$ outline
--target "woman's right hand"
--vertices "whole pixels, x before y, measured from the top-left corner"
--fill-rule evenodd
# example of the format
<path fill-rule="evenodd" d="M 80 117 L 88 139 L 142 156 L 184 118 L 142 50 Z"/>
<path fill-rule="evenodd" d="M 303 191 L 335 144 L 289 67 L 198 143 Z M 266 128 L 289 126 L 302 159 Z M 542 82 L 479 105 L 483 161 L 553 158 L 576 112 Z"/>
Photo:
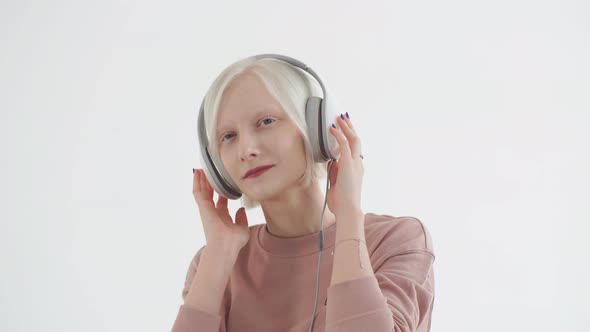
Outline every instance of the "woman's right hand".
<path fill-rule="evenodd" d="M 242 248 L 246 245 L 250 237 L 247 216 L 243 207 L 237 210 L 235 218 L 236 222 L 234 223 L 229 213 L 227 205 L 228 199 L 222 195 L 218 195 L 217 207 L 214 205 L 213 196 L 214 191 L 206 177 L 204 171 L 200 169 L 196 169 L 194 173 L 193 182 L 193 195 L 198 207 L 208 247 L 228 253 L 233 253 L 237 255 Z"/>

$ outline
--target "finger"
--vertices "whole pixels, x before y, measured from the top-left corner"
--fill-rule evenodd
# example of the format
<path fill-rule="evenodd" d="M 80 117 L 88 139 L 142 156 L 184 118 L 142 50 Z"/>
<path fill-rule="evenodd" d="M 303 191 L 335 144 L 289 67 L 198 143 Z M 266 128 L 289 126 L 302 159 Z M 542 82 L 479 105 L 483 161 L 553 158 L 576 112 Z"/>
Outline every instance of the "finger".
<path fill-rule="evenodd" d="M 196 194 L 199 201 L 203 200 L 203 184 L 202 180 L 203 176 L 202 171 L 198 169 L 195 173 L 196 175 L 194 183 L 196 187 L 197 191 Z"/>
<path fill-rule="evenodd" d="M 205 173 L 203 169 L 202 172 L 202 177 L 201 175 L 202 181 L 202 188 L 206 199 L 212 202 L 214 206 L 213 199 L 213 192 L 212 188 L 209 183 Z"/>
<path fill-rule="evenodd" d="M 193 180 L 193 194 L 195 201 L 199 207 L 200 207 L 204 199 L 203 194 L 202 187 L 202 174 L 198 168 L 195 172 Z"/>
<path fill-rule="evenodd" d="M 345 116 L 344 114 L 344 119 L 352 131 L 356 134 L 355 128 L 354 127 L 351 121 L 349 115 L 348 117 L 348 113 L 347 111 Z"/>
<path fill-rule="evenodd" d="M 199 170 L 199 186 L 201 193 L 204 191 L 204 180 L 203 182 L 204 175 L 202 170 Z"/>
<path fill-rule="evenodd" d="M 355 157 L 359 156 L 361 150 L 360 145 L 360 140 L 356 132 L 351 129 L 349 125 L 350 120 L 344 115 L 344 120 L 341 115 L 337 120 L 342 132 L 343 132 L 347 139 L 350 147 L 351 155 Z"/>
<path fill-rule="evenodd" d="M 225 197 L 221 195 L 218 195 L 217 205 L 216 208 L 222 212 L 229 214 L 228 207 L 228 199 Z"/>
<path fill-rule="evenodd" d="M 346 158 L 351 158 L 351 152 L 349 144 L 347 139 L 344 134 L 340 128 L 340 127 L 335 128 L 331 126 L 330 128 L 330 132 L 336 139 L 339 145 L 340 152 L 341 154 L 341 158 L 346 155 L 348 157 Z"/>
<path fill-rule="evenodd" d="M 193 176 L 193 194 L 198 194 L 201 190 L 201 181 L 200 177 L 201 173 L 200 174 L 198 168 L 196 171 L 195 169 L 195 173 Z"/>
<path fill-rule="evenodd" d="M 336 160 L 333 160 L 332 165 L 330 171 L 330 178 L 329 176 L 330 184 L 330 189 L 336 183 L 338 171 L 338 165 Z"/>

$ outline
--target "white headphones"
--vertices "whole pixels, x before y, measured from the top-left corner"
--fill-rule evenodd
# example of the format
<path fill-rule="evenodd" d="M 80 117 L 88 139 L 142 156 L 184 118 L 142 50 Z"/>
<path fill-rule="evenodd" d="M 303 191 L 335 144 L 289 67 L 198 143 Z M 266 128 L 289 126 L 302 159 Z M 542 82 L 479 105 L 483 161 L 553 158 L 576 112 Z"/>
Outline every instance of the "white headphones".
<path fill-rule="evenodd" d="M 312 145 L 314 162 L 321 163 L 339 159 L 338 141 L 330 134 L 329 129 L 332 123 L 336 123 L 336 120 L 339 114 L 334 107 L 328 106 L 327 93 L 322 81 L 312 69 L 303 63 L 297 60 L 287 56 L 276 54 L 260 54 L 248 58 L 258 59 L 267 58 L 272 58 L 283 61 L 303 70 L 311 75 L 315 78 L 322 88 L 323 98 L 315 96 L 311 96 L 306 100 L 305 115 L 307 127 L 307 133 Z M 224 196 L 229 199 L 237 199 L 241 197 L 242 193 L 225 168 L 220 158 L 211 155 L 208 148 L 209 144 L 205 128 L 204 115 L 204 97 L 200 109 L 198 119 L 198 134 L 201 160 L 201 164 L 210 183 L 214 190 L 220 195 Z"/>

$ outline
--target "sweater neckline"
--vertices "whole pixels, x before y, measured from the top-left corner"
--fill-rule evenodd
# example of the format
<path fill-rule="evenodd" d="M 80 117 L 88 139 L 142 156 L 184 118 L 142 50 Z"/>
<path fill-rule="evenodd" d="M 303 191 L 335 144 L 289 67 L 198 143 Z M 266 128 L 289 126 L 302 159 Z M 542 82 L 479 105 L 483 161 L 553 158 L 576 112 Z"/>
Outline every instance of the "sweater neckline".
<path fill-rule="evenodd" d="M 257 238 L 259 246 L 266 252 L 275 256 L 290 257 L 294 257 L 308 255 L 320 252 L 319 243 L 320 231 L 315 232 L 310 234 L 297 237 L 286 238 L 273 235 L 268 230 L 266 224 L 262 224 L 258 229 Z M 325 253 L 327 248 L 333 247 L 335 241 L 336 231 L 336 222 L 328 227 L 323 229 L 324 239 L 324 245 L 323 252 Z"/>

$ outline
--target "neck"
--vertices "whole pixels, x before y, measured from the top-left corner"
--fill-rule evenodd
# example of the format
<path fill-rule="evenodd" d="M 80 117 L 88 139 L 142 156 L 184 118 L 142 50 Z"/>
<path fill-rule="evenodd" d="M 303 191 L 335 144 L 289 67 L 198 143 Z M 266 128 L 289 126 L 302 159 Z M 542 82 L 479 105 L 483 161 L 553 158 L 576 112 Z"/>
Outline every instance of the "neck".
<path fill-rule="evenodd" d="M 285 193 L 279 200 L 267 201 L 260 203 L 265 217 L 268 231 L 273 235 L 286 238 L 303 236 L 319 232 L 321 228 L 320 221 L 324 207 L 324 195 L 321 191 L 318 183 L 314 182 L 306 187 L 301 186 Z M 323 215 L 323 227 L 324 229 L 332 225 L 336 222 L 334 214 L 330 211 L 326 205 Z"/>

